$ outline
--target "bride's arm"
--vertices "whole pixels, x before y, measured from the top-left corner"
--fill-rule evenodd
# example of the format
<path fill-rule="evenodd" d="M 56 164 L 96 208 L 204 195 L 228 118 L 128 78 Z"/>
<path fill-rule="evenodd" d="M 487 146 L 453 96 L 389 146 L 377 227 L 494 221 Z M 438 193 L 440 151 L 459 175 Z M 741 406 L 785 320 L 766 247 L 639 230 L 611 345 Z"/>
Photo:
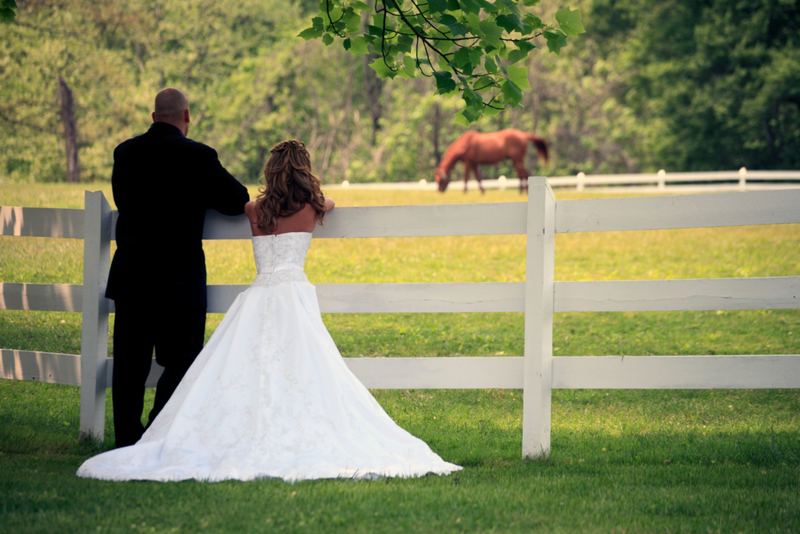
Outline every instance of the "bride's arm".
<path fill-rule="evenodd" d="M 331 210 L 335 207 L 335 200 L 329 197 L 325 197 L 325 203 L 326 211 L 330 211 Z"/>

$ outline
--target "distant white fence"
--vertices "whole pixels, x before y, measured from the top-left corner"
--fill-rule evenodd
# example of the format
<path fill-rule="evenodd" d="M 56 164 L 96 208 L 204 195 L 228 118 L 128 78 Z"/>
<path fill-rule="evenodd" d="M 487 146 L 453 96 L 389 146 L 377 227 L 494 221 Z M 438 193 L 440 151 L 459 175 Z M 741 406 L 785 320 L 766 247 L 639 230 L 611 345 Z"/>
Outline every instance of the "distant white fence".
<path fill-rule="evenodd" d="M 590 190 L 596 192 L 618 192 L 622 190 L 639 193 L 652 193 L 675 192 L 685 193 L 702 192 L 748 191 L 800 188 L 800 171 L 750 171 L 742 168 L 738 171 L 694 172 L 666 173 L 662 170 L 656 173 L 589 175 L 581 172 L 575 176 L 555 177 L 547 179 L 552 187 L 574 188 L 578 191 Z M 418 182 L 378 183 L 350 183 L 346 181 L 340 184 L 326 184 L 325 189 L 406 190 L 422 190 L 437 191 L 437 183 L 423 179 Z M 502 176 L 496 179 L 485 179 L 481 182 L 485 189 L 518 189 L 520 179 Z M 449 188 L 454 191 L 463 190 L 463 182 L 457 179 L 457 174 L 453 174 L 454 179 Z M 468 183 L 468 190 L 478 190 L 477 181 L 471 179 Z"/>
<path fill-rule="evenodd" d="M 673 196 L 556 201 L 547 179 L 531 178 L 528 202 L 384 207 L 337 208 L 315 232 L 315 238 L 422 237 L 435 236 L 527 234 L 526 282 L 512 283 L 424 284 L 317 284 L 321 311 L 328 313 L 475 312 L 525 312 L 524 355 L 508 357 L 346 358 L 349 367 L 367 387 L 379 389 L 418 389 L 523 388 L 523 457 L 545 457 L 550 451 L 551 389 L 800 388 L 800 355 L 552 357 L 553 312 L 772 309 L 800 309 L 800 277 L 584 282 L 554 282 L 555 233 L 639 230 L 800 223 L 800 190 Z M 0 309 L 71 311 L 83 312 L 81 356 L 2 349 L 0 377 L 82 386 L 80 434 L 103 439 L 105 394 L 110 381 L 113 359 L 107 358 L 108 314 L 114 312 L 113 302 L 103 298 L 116 219 L 101 192 L 86 192 L 86 210 L 1 207 L 2 235 L 84 239 L 84 285 L 0 283 Z M 228 217 L 208 211 L 203 239 L 250 239 L 250 228 L 244 216 Z M 225 312 L 244 285 L 213 285 L 209 287 L 209 312 Z M 147 385 L 154 386 L 161 370 L 154 363 Z"/>

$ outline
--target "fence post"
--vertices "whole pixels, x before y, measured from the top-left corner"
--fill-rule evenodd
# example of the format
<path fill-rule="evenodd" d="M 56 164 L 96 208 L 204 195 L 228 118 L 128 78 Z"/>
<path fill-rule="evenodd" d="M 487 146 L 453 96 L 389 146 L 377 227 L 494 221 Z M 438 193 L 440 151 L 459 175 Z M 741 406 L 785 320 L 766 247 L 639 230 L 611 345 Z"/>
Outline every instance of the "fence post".
<path fill-rule="evenodd" d="M 741 167 L 738 172 L 739 174 L 739 182 L 738 187 L 740 191 L 745 191 L 746 189 L 746 178 L 747 170 L 745 167 Z"/>
<path fill-rule="evenodd" d="M 527 217 L 526 279 L 525 286 L 525 321 L 523 395 L 523 423 L 522 456 L 526 458 L 544 458 L 549 455 L 550 447 L 552 368 L 552 346 L 555 236 L 555 196 L 545 177 L 532 177 L 529 183 L 529 195 Z"/>
<path fill-rule="evenodd" d="M 660 190 L 665 190 L 666 185 L 665 184 L 666 173 L 664 169 L 662 169 L 658 171 L 657 176 L 657 189 Z"/>
<path fill-rule="evenodd" d="M 581 171 L 577 173 L 576 191 L 581 192 L 579 191 L 584 191 L 585 185 L 585 173 Z"/>
<path fill-rule="evenodd" d="M 84 258 L 81 357 L 81 393 L 80 438 L 102 441 L 104 437 L 107 351 L 109 306 L 105 296 L 109 268 L 111 232 L 111 209 L 102 192 L 85 191 L 84 228 Z"/>

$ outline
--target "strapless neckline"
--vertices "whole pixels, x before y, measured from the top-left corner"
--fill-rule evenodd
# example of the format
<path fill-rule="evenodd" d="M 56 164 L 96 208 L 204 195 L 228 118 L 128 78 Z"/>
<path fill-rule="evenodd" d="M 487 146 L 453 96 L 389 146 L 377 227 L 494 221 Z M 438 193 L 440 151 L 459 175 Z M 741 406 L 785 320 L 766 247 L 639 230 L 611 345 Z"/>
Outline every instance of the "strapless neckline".
<path fill-rule="evenodd" d="M 253 238 L 268 237 L 276 237 L 284 235 L 299 234 L 313 234 L 313 232 L 299 231 L 295 231 L 291 232 L 286 232 L 278 234 L 270 234 L 266 235 L 252 236 Z"/>

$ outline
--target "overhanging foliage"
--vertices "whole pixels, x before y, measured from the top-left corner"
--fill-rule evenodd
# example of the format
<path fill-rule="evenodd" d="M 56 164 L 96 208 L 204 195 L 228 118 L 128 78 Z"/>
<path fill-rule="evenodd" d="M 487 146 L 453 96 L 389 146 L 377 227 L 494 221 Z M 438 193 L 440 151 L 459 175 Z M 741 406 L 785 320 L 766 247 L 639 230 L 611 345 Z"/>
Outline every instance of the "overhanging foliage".
<path fill-rule="evenodd" d="M 517 65 L 534 49 L 533 38 L 544 36 L 549 51 L 558 54 L 567 43 L 567 38 L 585 32 L 578 9 L 565 8 L 555 14 L 557 24 L 547 24 L 534 14 L 523 11 L 520 6 L 534 6 L 541 0 L 498 0 L 494 3 L 483 0 L 376 0 L 372 7 L 358 0 L 321 0 L 317 16 L 312 19 L 312 25 L 298 35 L 307 40 L 320 38 L 327 46 L 339 41 L 344 48 L 355 54 L 370 54 L 370 47 L 377 56 L 369 66 L 382 78 L 413 78 L 420 75 L 434 80 L 437 93 L 450 97 L 461 96 L 464 101 L 463 107 L 456 116 L 456 122 L 466 126 L 486 115 L 493 116 L 508 108 L 520 107 L 524 91 L 531 88 L 526 67 Z"/>

